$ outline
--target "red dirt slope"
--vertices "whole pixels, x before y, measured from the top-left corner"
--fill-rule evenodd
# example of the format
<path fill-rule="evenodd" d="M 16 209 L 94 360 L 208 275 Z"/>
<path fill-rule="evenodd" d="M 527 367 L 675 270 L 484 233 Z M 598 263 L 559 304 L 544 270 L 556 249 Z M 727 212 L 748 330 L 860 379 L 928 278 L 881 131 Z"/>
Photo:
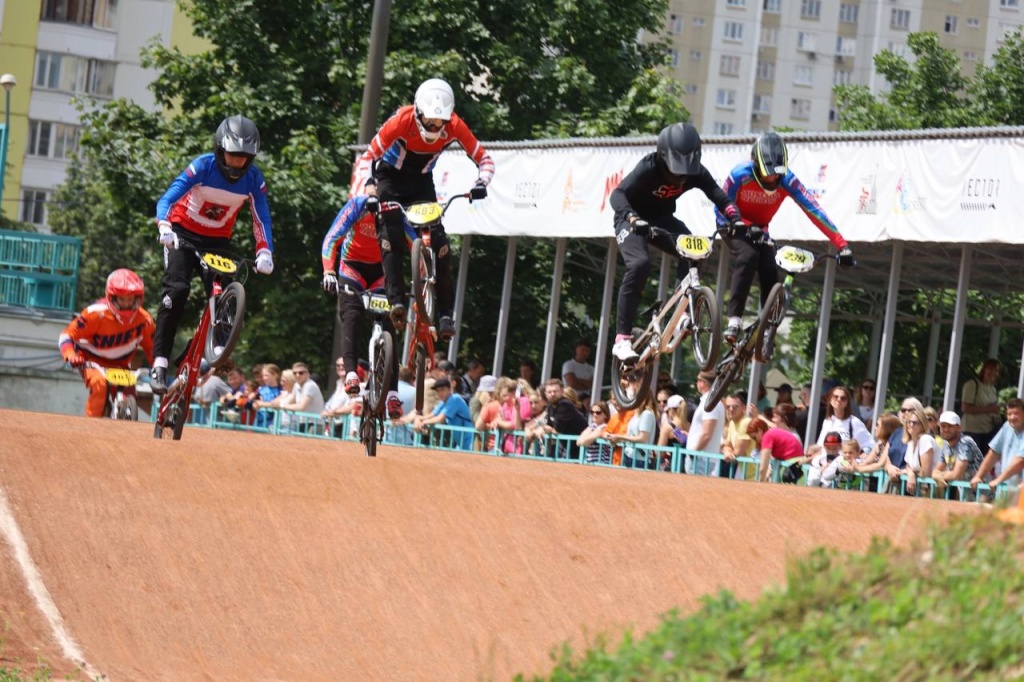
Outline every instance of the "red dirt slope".
<path fill-rule="evenodd" d="M 876 532 L 904 541 L 921 532 L 926 520 L 964 509 L 951 504 L 844 493 L 386 447 L 371 461 L 353 444 L 193 429 L 179 443 L 154 441 L 149 426 L 0 410 L 0 482 L 46 586 L 88 663 L 111 679 L 472 680 L 545 670 L 552 646 L 632 625 L 646 630 L 670 607 L 693 608 L 699 596 L 725 587 L 747 598 L 782 578 L 787 557 L 824 543 L 851 550 L 864 549 Z M 0 539 L 0 613 L 15 614 L 13 643 L 30 662 L 41 650 L 54 660 L 59 653 L 39 619 L 5 541 Z"/>

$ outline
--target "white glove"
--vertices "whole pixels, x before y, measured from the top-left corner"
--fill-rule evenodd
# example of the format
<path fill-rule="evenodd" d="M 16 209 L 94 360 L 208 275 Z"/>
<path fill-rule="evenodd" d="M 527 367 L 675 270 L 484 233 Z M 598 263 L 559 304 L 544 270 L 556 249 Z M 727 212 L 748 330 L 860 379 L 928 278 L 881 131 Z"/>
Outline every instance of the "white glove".
<path fill-rule="evenodd" d="M 325 292 L 337 292 L 338 288 L 338 280 L 336 275 L 332 272 L 324 272 L 322 283 L 322 287 Z"/>
<path fill-rule="evenodd" d="M 262 249 L 257 253 L 256 262 L 256 269 L 258 273 L 268 275 L 272 273 L 274 268 L 272 255 L 270 251 L 266 249 Z"/>
<path fill-rule="evenodd" d="M 160 220 L 158 223 L 159 234 L 158 239 L 161 244 L 168 248 L 177 249 L 178 247 L 178 236 L 173 232 L 171 222 L 164 220 Z"/>

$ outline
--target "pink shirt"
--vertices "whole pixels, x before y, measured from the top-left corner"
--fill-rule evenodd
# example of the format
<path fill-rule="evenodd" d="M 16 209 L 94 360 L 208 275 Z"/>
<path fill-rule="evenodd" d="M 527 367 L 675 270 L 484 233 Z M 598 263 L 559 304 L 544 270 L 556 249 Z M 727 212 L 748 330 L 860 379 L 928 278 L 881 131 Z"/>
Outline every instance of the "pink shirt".
<path fill-rule="evenodd" d="M 774 427 L 769 429 L 762 438 L 761 449 L 770 449 L 773 459 L 782 460 L 787 460 L 804 456 L 802 444 L 798 437 L 792 432 L 780 428 Z"/>

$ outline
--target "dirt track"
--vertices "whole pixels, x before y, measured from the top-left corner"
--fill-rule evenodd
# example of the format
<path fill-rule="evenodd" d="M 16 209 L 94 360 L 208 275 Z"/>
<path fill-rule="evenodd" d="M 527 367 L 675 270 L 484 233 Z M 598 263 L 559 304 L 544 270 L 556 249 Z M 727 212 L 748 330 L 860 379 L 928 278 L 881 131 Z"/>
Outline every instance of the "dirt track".
<path fill-rule="evenodd" d="M 922 530 L 926 520 L 964 509 L 953 504 L 878 496 L 386 447 L 371 461 L 353 444 L 194 429 L 178 443 L 153 441 L 150 426 L 0 410 L 0 484 L 48 591 L 89 665 L 113 680 L 444 680 L 507 679 L 516 672 L 541 672 L 549 667 L 549 651 L 566 638 L 579 645 L 599 633 L 650 627 L 671 607 L 694 608 L 699 596 L 725 587 L 748 599 L 783 577 L 787 557 L 824 543 L 853 551 L 865 548 L 875 533 L 905 541 Z M 41 654 L 61 672 L 71 670 L 33 600 L 7 542 L 0 536 L 0 617 L 9 627 L 0 661 L 28 670 Z"/>

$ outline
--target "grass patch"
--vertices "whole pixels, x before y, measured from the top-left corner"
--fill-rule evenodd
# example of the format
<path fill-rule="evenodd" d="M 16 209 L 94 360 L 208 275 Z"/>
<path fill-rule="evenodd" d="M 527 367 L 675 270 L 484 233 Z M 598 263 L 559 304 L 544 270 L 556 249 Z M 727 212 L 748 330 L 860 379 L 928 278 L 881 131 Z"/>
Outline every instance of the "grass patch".
<path fill-rule="evenodd" d="M 789 565 L 785 586 L 767 592 L 754 602 L 741 602 L 728 592 L 705 598 L 699 611 L 687 617 L 669 612 L 655 630 L 639 639 L 628 632 L 613 651 L 601 641 L 580 654 L 565 645 L 554 655 L 555 665 L 550 675 L 533 680 L 712 680 L 735 679 L 782 680 L 1024 680 L 1024 530 L 986 515 L 955 518 L 946 526 L 932 528 L 917 548 L 895 549 L 887 540 L 876 540 L 863 556 L 820 549 Z"/>

